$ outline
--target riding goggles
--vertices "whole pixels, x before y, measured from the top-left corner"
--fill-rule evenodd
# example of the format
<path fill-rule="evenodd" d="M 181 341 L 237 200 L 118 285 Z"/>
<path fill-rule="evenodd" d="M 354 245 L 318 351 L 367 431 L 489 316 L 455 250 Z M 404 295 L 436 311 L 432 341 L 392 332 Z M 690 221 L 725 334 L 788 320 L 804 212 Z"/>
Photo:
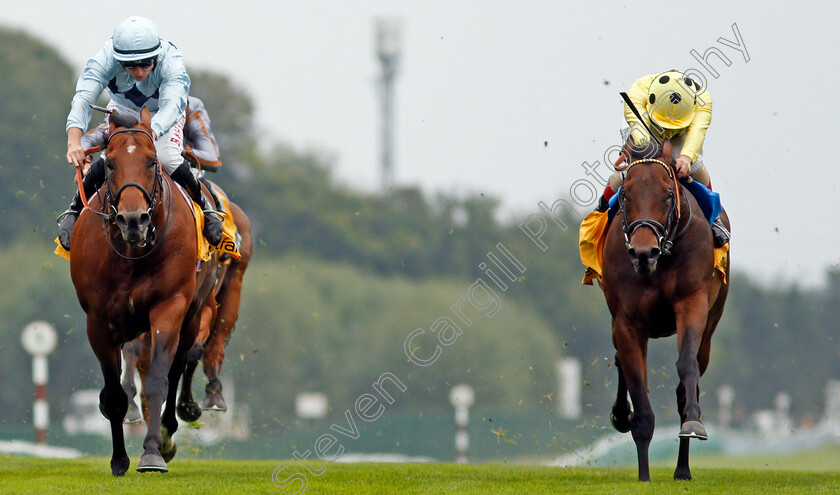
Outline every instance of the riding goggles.
<path fill-rule="evenodd" d="M 154 64 L 156 57 L 152 57 L 150 58 L 132 61 L 120 61 L 121 65 L 127 70 L 131 69 L 140 68 L 145 69 L 150 67 Z"/>

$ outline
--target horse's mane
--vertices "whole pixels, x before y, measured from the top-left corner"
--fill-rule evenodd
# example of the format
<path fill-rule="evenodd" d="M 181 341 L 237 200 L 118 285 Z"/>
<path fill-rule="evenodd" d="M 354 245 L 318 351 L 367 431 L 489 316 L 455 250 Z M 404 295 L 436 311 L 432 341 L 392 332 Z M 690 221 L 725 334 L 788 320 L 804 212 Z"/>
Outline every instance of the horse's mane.
<path fill-rule="evenodd" d="M 629 149 L 632 161 L 643 159 L 658 158 L 662 153 L 662 146 L 652 140 L 650 140 L 641 145 L 628 146 L 627 149 Z"/>
<path fill-rule="evenodd" d="M 131 115 L 119 112 L 115 110 L 109 115 L 109 122 L 117 126 L 117 127 L 132 128 L 136 126 L 140 122 L 137 118 Z"/>

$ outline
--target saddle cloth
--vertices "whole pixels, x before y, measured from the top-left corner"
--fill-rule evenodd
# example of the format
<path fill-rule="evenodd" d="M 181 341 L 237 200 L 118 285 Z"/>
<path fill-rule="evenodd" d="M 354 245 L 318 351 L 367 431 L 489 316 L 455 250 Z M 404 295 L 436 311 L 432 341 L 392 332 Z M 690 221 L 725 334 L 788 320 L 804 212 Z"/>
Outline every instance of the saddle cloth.
<path fill-rule="evenodd" d="M 610 199 L 610 209 L 605 212 L 594 211 L 585 217 L 581 224 L 579 232 L 579 246 L 581 261 L 587 268 L 581 283 L 585 285 L 593 285 L 593 280 L 600 280 L 603 272 L 602 267 L 602 256 L 606 233 L 612 217 L 618 209 L 617 202 L 618 192 Z M 696 181 L 687 182 L 683 180 L 683 184 L 695 197 L 710 225 L 722 210 L 718 193 L 712 192 L 703 185 Z M 728 257 L 729 243 L 714 250 L 714 265 L 723 278 L 723 282 L 727 284 L 726 275 L 726 267 L 728 263 Z"/>
<path fill-rule="evenodd" d="M 213 189 L 224 205 L 223 212 L 220 208 L 218 213 L 222 218 L 222 227 L 223 231 L 222 240 L 218 246 L 211 246 L 202 233 L 204 225 L 204 213 L 198 205 L 192 201 L 184 189 L 176 184 L 177 188 L 190 206 L 196 226 L 197 246 L 196 258 L 206 262 L 211 258 L 213 251 L 218 251 L 238 260 L 241 256 L 239 252 L 240 238 L 237 232 L 227 197 L 223 191 L 217 187 Z M 70 261 L 71 252 L 64 249 L 56 236 L 55 241 L 57 246 L 53 253 Z"/>

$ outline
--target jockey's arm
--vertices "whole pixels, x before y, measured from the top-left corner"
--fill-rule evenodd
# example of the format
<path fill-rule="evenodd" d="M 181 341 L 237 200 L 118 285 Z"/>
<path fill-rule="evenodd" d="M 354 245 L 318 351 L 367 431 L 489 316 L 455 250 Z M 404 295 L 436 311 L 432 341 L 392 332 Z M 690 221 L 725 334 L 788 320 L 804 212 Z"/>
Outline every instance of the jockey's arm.
<path fill-rule="evenodd" d="M 81 144 L 82 133 L 82 129 L 75 127 L 71 127 L 67 132 L 68 137 L 67 140 L 67 153 L 66 157 L 68 162 L 80 167 L 84 166 L 87 160 L 85 155 L 85 151 Z"/>
<path fill-rule="evenodd" d="M 697 98 L 694 118 L 687 128 L 685 141 L 681 153 L 688 156 L 693 163 L 697 158 L 703 146 L 706 132 L 710 124 L 712 116 L 712 98 L 708 91 L 703 91 Z"/>
<path fill-rule="evenodd" d="M 657 74 L 650 74 L 639 79 L 628 89 L 627 94 L 629 98 L 641 115 L 645 118 L 646 112 L 647 100 L 651 85 Z M 625 121 L 631 126 L 631 134 L 634 144 L 640 145 L 650 140 L 650 136 L 628 105 L 624 104 Z M 647 118 L 648 122 L 651 119 Z"/>
<path fill-rule="evenodd" d="M 188 123 L 186 131 L 186 143 L 190 146 L 190 150 L 202 166 L 217 168 L 221 165 L 220 154 L 216 145 L 215 140 L 209 128 L 209 120 L 202 118 L 203 117 L 200 113 L 197 115 L 192 115 Z"/>
<path fill-rule="evenodd" d="M 159 110 L 152 116 L 151 126 L 155 136 L 163 136 L 177 123 L 187 106 L 187 97 L 191 81 L 184 67 L 182 57 L 179 51 L 173 47 L 167 49 L 166 56 L 161 60 L 162 80 L 159 90 Z"/>

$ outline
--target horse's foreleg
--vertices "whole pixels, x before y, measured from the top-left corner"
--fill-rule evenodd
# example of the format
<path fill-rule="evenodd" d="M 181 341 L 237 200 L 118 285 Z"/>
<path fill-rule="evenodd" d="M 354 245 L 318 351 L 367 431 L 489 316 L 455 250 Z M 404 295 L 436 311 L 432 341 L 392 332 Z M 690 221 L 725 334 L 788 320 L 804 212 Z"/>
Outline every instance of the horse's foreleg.
<path fill-rule="evenodd" d="M 680 438 L 679 452 L 678 457 L 677 466 L 674 473 L 674 479 L 681 480 L 692 480 L 689 464 L 689 456 L 690 436 L 685 436 Z M 711 336 L 714 329 L 707 328 L 703 336 L 697 357 L 699 374 L 701 377 L 705 372 L 709 363 L 711 344 Z M 681 424 L 686 424 L 687 420 L 686 407 L 687 397 L 685 385 L 681 381 L 677 387 L 677 395 L 678 409 L 681 420 Z M 695 390 L 699 398 L 699 384 Z"/>
<path fill-rule="evenodd" d="M 616 400 L 613 405 L 610 417 L 611 423 L 616 430 L 622 433 L 630 432 L 632 417 L 632 413 L 631 406 L 628 400 L 628 394 L 625 379 L 622 370 L 618 354 L 616 352 L 615 363 L 617 369 L 618 379 L 618 388 L 616 396 Z"/>
<path fill-rule="evenodd" d="M 120 384 L 120 357 L 119 348 L 112 345 L 109 336 L 101 329 L 106 328 L 104 324 L 99 326 L 93 318 L 88 317 L 88 336 L 90 344 L 100 363 L 105 384 L 100 394 L 100 410 L 110 423 L 113 449 L 110 465 L 114 476 L 123 476 L 131 463 L 126 453 L 122 422 L 126 412 L 128 399 Z"/>
<path fill-rule="evenodd" d="M 641 338 L 641 332 L 631 330 L 627 324 L 614 325 L 613 334 L 623 375 L 633 406 L 633 416 L 630 422 L 630 428 L 637 449 L 639 481 L 650 481 L 649 466 L 649 446 L 653 435 L 655 424 L 655 416 L 648 397 L 646 378 L 646 353 L 647 343 L 646 336 Z"/>
<path fill-rule="evenodd" d="M 222 387 L 219 376 L 225 355 L 225 346 L 233 330 L 238 317 L 244 267 L 235 265 L 230 267 L 225 284 L 218 296 L 219 308 L 208 340 L 205 346 L 203 362 L 204 372 L 208 379 L 205 398 L 202 404 L 202 409 L 221 411 L 227 411 L 226 402 L 222 394 Z"/>
<path fill-rule="evenodd" d="M 701 422 L 701 412 L 699 404 L 699 388 L 700 366 L 698 357 L 703 339 L 703 334 L 706 324 L 706 316 L 708 312 L 708 308 L 699 303 L 702 298 L 699 297 L 675 307 L 678 338 L 679 357 L 676 364 L 680 380 L 680 388 L 678 388 L 678 402 L 680 395 L 684 395 L 684 406 L 678 403 L 681 407 L 682 426 L 679 434 L 680 438 L 697 438 L 703 440 L 708 438 L 704 427 Z"/>
<path fill-rule="evenodd" d="M 169 394 L 170 386 L 170 372 L 179 345 L 181 325 L 189 303 L 184 296 L 176 296 L 152 309 L 150 316 L 151 339 L 150 352 L 151 359 L 144 385 L 149 410 L 148 429 L 143 445 L 145 451 L 136 469 L 141 472 L 152 471 L 168 472 L 168 468 L 161 454 L 162 441 L 161 434 L 161 418 L 162 404 Z M 177 388 L 177 380 L 173 386 Z"/>
<path fill-rule="evenodd" d="M 128 398 L 128 408 L 124 423 L 129 424 L 139 423 L 142 419 L 138 408 L 134 399 L 137 394 L 135 382 L 135 373 L 137 366 L 137 361 L 142 351 L 143 343 L 139 337 L 123 345 L 122 353 L 125 363 L 125 368 L 122 381 L 122 387 Z"/>

